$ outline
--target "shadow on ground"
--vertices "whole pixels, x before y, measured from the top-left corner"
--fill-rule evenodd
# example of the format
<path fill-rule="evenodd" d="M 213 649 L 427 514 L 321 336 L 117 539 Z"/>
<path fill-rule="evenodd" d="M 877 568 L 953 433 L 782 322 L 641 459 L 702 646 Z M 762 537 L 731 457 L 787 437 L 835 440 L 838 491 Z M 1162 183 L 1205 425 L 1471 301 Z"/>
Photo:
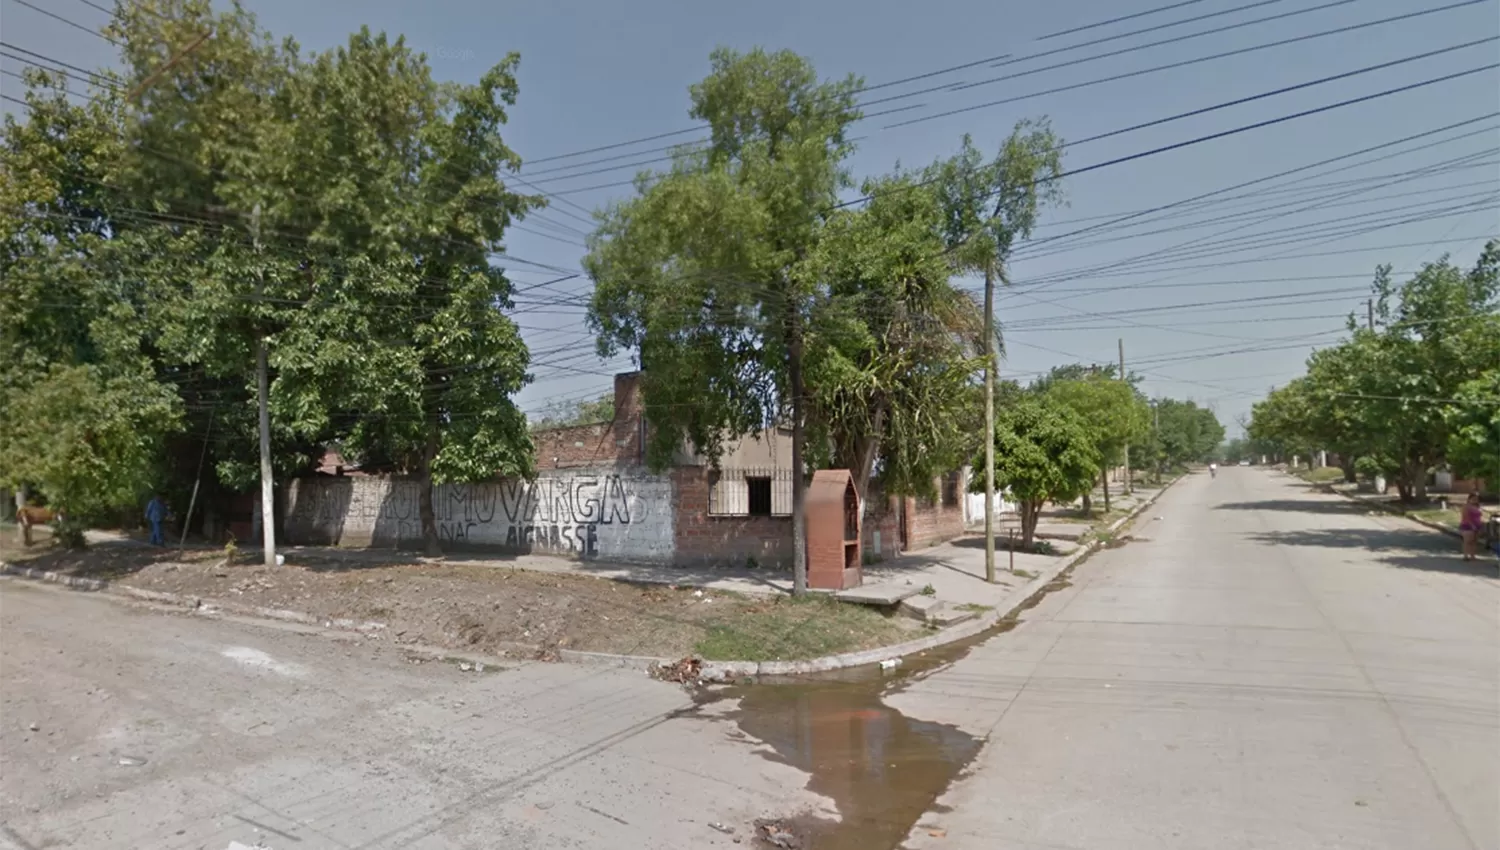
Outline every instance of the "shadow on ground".
<path fill-rule="evenodd" d="M 1377 509 L 1353 502 L 1342 500 L 1269 499 L 1245 502 L 1229 502 L 1216 505 L 1214 510 L 1269 511 L 1339 515 L 1363 515 Z"/>
<path fill-rule="evenodd" d="M 1351 549 L 1377 553 L 1380 562 L 1403 568 L 1459 574 L 1492 577 L 1496 575 L 1496 564 L 1492 557 L 1473 562 L 1462 561 L 1460 543 L 1457 538 L 1422 530 L 1401 530 L 1350 528 L 1329 528 L 1276 532 L 1262 532 L 1249 535 L 1249 539 L 1270 545 Z"/>
<path fill-rule="evenodd" d="M 177 547 L 154 547 L 134 539 L 95 541 L 83 550 L 61 548 L 48 540 L 35 541 L 32 546 L 8 545 L 0 548 L 0 559 L 23 566 L 79 577 L 113 579 L 132 574 L 159 562 L 191 562 L 206 559 L 223 559 L 222 550 L 191 547 L 181 554 Z"/>

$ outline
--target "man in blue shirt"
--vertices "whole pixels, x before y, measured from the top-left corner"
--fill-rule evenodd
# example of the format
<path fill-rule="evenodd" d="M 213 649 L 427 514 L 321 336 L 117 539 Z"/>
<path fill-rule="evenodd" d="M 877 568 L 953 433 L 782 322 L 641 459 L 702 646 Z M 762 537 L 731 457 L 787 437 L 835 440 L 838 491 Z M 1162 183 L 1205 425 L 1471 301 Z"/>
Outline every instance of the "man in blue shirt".
<path fill-rule="evenodd" d="M 145 516 L 151 527 L 150 536 L 150 542 L 154 545 L 165 546 L 165 541 L 163 531 L 163 524 L 167 517 L 168 512 L 165 503 L 160 494 L 156 494 L 150 501 L 146 507 Z"/>

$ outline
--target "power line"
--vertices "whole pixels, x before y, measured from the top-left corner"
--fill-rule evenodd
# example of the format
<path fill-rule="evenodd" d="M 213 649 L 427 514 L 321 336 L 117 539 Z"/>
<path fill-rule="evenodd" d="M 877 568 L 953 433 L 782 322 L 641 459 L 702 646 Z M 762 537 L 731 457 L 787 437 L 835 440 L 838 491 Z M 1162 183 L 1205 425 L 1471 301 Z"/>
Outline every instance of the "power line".
<path fill-rule="evenodd" d="M 1353 3 L 1361 0 L 1332 0 L 1324 4 L 1265 17 L 1234 23 L 1160 40 L 1081 57 L 1032 69 L 1007 74 L 978 81 L 954 85 L 944 89 L 955 92 L 1064 68 L 1071 67 L 1099 60 L 1192 40 L 1259 24 Z M 1073 48 L 1063 48 L 1044 52 L 1017 57 L 998 63 L 994 67 L 1003 66 L 1065 52 Z M 909 97 L 933 92 L 935 89 L 921 89 L 895 97 Z M 1221 57 L 1216 56 L 1206 57 L 1202 61 Z M 1252 49 L 1263 49 L 1262 45 Z"/>
<path fill-rule="evenodd" d="M 1107 20 L 1074 27 L 1050 33 L 1037 37 L 1038 41 L 1045 40 L 1085 31 L 1151 15 L 1170 10 L 1196 4 L 1204 0 L 1182 0 L 1174 3 Z"/>
<path fill-rule="evenodd" d="M 1285 45 L 1303 42 L 1452 10 L 1489 1 L 1485 0 L 1463 0 L 1457 3 L 1289 38 L 1194 58 L 1031 93 L 1009 97 L 887 125 L 883 129 L 895 128 L 1052 94 L 1069 91 L 1189 66 L 1233 56 L 1243 55 Z M 1013 74 L 991 79 L 981 84 L 987 84 L 1015 78 L 1025 74 Z M 1065 66 L 1061 64 L 1027 72 L 1031 73 Z M 1341 4 L 1355 0 L 1337 0 Z"/>
<path fill-rule="evenodd" d="M 35 5 L 27 0 L 13 0 L 13 2 L 79 30 L 90 34 L 114 45 L 121 46 L 118 41 L 105 35 L 97 30 Z"/>
<path fill-rule="evenodd" d="M 1030 248 L 1092 232 L 1159 212 L 1188 205 L 1213 197 L 1359 156 L 1500 117 L 1500 111 L 1494 111 L 1437 128 L 1304 165 L 1196 195 L 1191 197 L 1126 214 L 1103 223 L 1092 225 L 1072 231 L 1031 241 L 1026 247 Z"/>
<path fill-rule="evenodd" d="M 671 131 L 535 159 L 531 160 L 532 164 L 537 164 L 575 157 L 693 133 L 704 129 L 709 125 L 702 123 L 694 126 Z M 967 62 L 886 82 L 855 88 L 854 94 L 891 87 L 1008 58 L 1012 55 L 1008 53 Z M 1083 26 L 1041 37 L 1036 40 L 1041 40 L 1136 18 L 1193 4 L 1202 0 L 1188 0 L 1139 13 Z"/>
<path fill-rule="evenodd" d="M 1222 102 L 1098 134 L 1067 143 L 1061 147 L 1065 149 L 1136 131 L 1249 103 L 1345 79 L 1500 40 L 1500 36 L 1491 36 L 1364 67 L 1349 71 Z M 674 159 L 669 156 L 614 165 L 603 168 L 546 178 L 539 182 L 553 182 L 612 171 L 628 169 Z M 605 188 L 632 184 L 633 180 L 569 190 L 558 194 L 571 194 Z M 1095 83 L 1089 82 L 1065 88 L 1012 98 L 1009 102 Z M 921 118 L 891 126 L 918 123 L 929 118 Z M 625 155 L 594 161 L 602 162 L 625 158 L 631 155 Z M 547 173 L 570 169 L 565 166 L 542 172 Z"/>

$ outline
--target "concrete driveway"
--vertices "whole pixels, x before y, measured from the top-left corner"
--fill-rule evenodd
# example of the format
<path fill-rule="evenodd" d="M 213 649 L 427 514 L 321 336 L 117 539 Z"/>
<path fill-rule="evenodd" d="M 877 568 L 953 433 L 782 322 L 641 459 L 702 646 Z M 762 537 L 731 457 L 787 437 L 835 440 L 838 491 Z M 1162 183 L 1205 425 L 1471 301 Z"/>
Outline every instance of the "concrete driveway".
<path fill-rule="evenodd" d="M 1493 560 L 1477 567 L 1460 562 L 1457 541 L 1257 468 L 1229 468 L 1213 479 L 1200 473 L 1174 486 L 1134 527 L 1135 541 L 1100 553 L 1075 571 L 1072 586 L 1047 598 L 1016 631 L 978 646 L 966 658 L 887 700 L 909 716 L 953 724 L 988 740 L 975 762 L 910 834 L 908 847 L 956 850 L 1087 850 L 1193 848 L 1372 848 L 1440 850 L 1500 846 L 1500 589 Z"/>

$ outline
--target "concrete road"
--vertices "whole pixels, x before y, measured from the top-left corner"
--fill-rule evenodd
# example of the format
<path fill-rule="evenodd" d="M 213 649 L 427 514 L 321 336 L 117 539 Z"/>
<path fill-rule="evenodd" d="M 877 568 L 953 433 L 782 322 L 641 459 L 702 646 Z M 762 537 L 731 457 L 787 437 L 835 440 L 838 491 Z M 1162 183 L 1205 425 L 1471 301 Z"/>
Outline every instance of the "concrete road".
<path fill-rule="evenodd" d="M 278 850 L 336 848 L 725 848 L 748 836 L 753 817 L 829 808 L 827 800 L 804 790 L 807 774 L 762 757 L 760 747 L 723 721 L 696 713 L 683 689 L 632 672 L 556 664 L 526 664 L 480 674 L 443 662 L 412 664 L 402 651 L 376 643 L 133 608 L 95 596 L 4 579 L 0 589 L 0 848 L 128 848 L 225 850 L 235 843 Z M 711 829 L 710 821 L 737 829 L 733 836 Z"/>
<path fill-rule="evenodd" d="M 1213 480 L 1200 473 L 1170 489 L 1135 527 L 1136 541 L 1100 553 L 1075 571 L 1072 586 L 1049 597 L 1014 631 L 977 647 L 967 658 L 887 700 L 909 716 L 955 724 L 988 739 L 975 763 L 910 834 L 910 848 L 1021 850 L 1388 848 L 1394 850 L 1500 849 L 1500 591 L 1493 560 L 1476 568 L 1459 561 L 1457 541 L 1255 468 L 1229 468 Z"/>

